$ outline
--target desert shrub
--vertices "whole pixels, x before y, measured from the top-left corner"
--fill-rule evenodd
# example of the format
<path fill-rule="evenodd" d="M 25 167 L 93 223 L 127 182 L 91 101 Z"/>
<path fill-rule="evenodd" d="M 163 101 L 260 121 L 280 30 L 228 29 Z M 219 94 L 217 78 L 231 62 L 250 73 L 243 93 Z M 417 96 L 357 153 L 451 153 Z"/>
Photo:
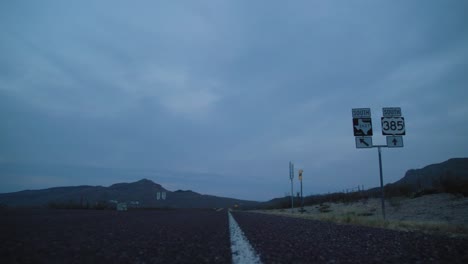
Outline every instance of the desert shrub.
<path fill-rule="evenodd" d="M 440 190 L 435 188 L 427 188 L 416 192 L 411 195 L 411 198 L 416 198 L 421 197 L 425 195 L 428 195 L 440 193 Z"/>
<path fill-rule="evenodd" d="M 88 209 L 97 210 L 112 209 L 112 208 L 107 202 L 101 201 L 97 202 L 92 205 L 91 206 L 89 202 L 84 203 L 82 202 L 76 202 L 72 200 L 70 200 L 66 202 L 58 201 L 53 201 L 48 203 L 48 208 L 55 209 Z"/>
<path fill-rule="evenodd" d="M 400 185 L 395 185 L 389 184 L 385 186 L 384 185 L 384 190 L 386 198 L 387 197 L 396 197 L 401 196 L 410 197 L 412 193 L 412 189 L 411 185 L 406 184 Z"/>
<path fill-rule="evenodd" d="M 357 214 L 359 216 L 371 216 L 375 214 L 372 212 L 362 212 Z"/>
<path fill-rule="evenodd" d="M 441 191 L 454 194 L 463 194 L 465 197 L 468 196 L 468 182 L 467 180 L 463 180 L 458 177 L 444 177 L 440 183 Z"/>
<path fill-rule="evenodd" d="M 398 209 L 400 208 L 402 199 L 401 197 L 392 197 L 388 200 L 389 202 L 389 203 L 392 207 L 396 207 Z"/>
<path fill-rule="evenodd" d="M 330 209 L 330 205 L 326 204 L 321 204 L 319 207 L 319 211 L 322 213 L 327 213 L 333 211 Z"/>

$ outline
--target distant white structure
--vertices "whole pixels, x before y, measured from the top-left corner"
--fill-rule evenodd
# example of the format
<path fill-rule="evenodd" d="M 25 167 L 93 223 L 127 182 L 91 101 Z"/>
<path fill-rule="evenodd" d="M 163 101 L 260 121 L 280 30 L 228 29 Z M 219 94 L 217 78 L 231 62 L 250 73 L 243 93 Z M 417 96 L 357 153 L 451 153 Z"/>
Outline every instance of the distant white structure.
<path fill-rule="evenodd" d="M 116 209 L 117 207 L 117 211 L 127 211 L 127 204 L 125 203 L 118 203 Z"/>
<path fill-rule="evenodd" d="M 166 192 L 157 192 L 156 195 L 156 199 L 158 200 L 162 200 L 160 199 L 165 200 L 166 200 Z"/>

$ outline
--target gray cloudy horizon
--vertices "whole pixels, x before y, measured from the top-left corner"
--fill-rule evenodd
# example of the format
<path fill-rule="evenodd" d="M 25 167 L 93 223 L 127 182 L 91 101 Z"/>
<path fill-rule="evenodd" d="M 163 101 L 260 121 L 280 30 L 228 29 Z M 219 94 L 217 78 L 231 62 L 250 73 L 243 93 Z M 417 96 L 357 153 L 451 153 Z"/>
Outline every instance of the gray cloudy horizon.
<path fill-rule="evenodd" d="M 51 168 L 47 174 L 27 170 L 16 172 L 6 169 L 0 171 L 0 192 L 7 192 L 67 185 L 109 185 L 121 181 L 129 182 L 148 178 L 171 190 L 192 189 L 198 192 L 246 199 L 265 200 L 281 196 L 289 191 L 288 162 L 294 161 L 296 169 L 304 169 L 304 194 L 338 191 L 359 185 L 374 187 L 379 185 L 377 149 L 359 150 L 355 148 L 351 116 L 351 108 L 369 107 L 372 111 L 375 144 L 385 144 L 379 125 L 382 107 L 400 106 L 406 122 L 405 148 L 383 150 L 384 183 L 399 180 L 408 169 L 419 168 L 455 157 L 467 157 L 468 113 L 468 3 L 464 1 L 140 1 L 41 1 L 5 1 L 0 4 L 0 114 L 0 165 L 14 164 L 18 167 L 47 166 Z M 67 168 L 104 168 L 116 173 L 88 177 L 62 169 Z"/>

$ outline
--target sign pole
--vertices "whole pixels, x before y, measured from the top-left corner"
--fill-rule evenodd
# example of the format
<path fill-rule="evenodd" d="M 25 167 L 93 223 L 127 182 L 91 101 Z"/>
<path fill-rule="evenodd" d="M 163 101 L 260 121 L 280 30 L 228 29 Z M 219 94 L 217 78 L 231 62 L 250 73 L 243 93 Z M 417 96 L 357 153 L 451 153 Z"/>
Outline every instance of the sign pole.
<path fill-rule="evenodd" d="M 291 162 L 289 162 L 290 177 L 291 183 L 291 213 L 293 213 L 294 204 L 293 200 L 294 201 L 293 185 L 294 169 L 294 164 Z"/>
<path fill-rule="evenodd" d="M 378 146 L 379 167 L 380 175 L 380 179 L 381 195 L 382 213 L 384 221 L 386 219 L 385 208 L 384 192 L 383 179 L 382 163 L 381 152 L 381 146 Z"/>
<path fill-rule="evenodd" d="M 304 211 L 304 207 L 303 190 L 303 186 L 302 182 L 303 178 L 303 169 L 299 169 L 298 173 L 298 177 L 300 182 L 300 197 L 301 209 L 300 208 L 301 215 Z"/>
<path fill-rule="evenodd" d="M 301 189 L 301 213 L 303 213 L 304 209 L 304 204 L 303 193 L 302 182 L 302 178 L 300 182 L 301 184 L 300 183 Z"/>
<path fill-rule="evenodd" d="M 293 204 L 294 199 L 293 195 L 294 197 L 293 192 L 293 181 L 291 178 L 291 213 L 293 213 L 293 207 L 294 209 Z"/>

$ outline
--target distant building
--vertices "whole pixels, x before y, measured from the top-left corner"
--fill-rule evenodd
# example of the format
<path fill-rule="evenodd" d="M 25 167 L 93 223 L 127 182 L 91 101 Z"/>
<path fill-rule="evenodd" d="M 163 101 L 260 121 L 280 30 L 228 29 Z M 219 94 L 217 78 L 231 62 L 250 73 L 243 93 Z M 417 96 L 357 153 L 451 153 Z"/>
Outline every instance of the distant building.
<path fill-rule="evenodd" d="M 117 206 L 117 211 L 127 211 L 127 204 L 125 203 L 118 203 Z"/>
<path fill-rule="evenodd" d="M 156 199 L 158 200 L 162 200 L 160 199 L 165 200 L 166 200 L 166 192 L 157 192 L 156 195 Z"/>

